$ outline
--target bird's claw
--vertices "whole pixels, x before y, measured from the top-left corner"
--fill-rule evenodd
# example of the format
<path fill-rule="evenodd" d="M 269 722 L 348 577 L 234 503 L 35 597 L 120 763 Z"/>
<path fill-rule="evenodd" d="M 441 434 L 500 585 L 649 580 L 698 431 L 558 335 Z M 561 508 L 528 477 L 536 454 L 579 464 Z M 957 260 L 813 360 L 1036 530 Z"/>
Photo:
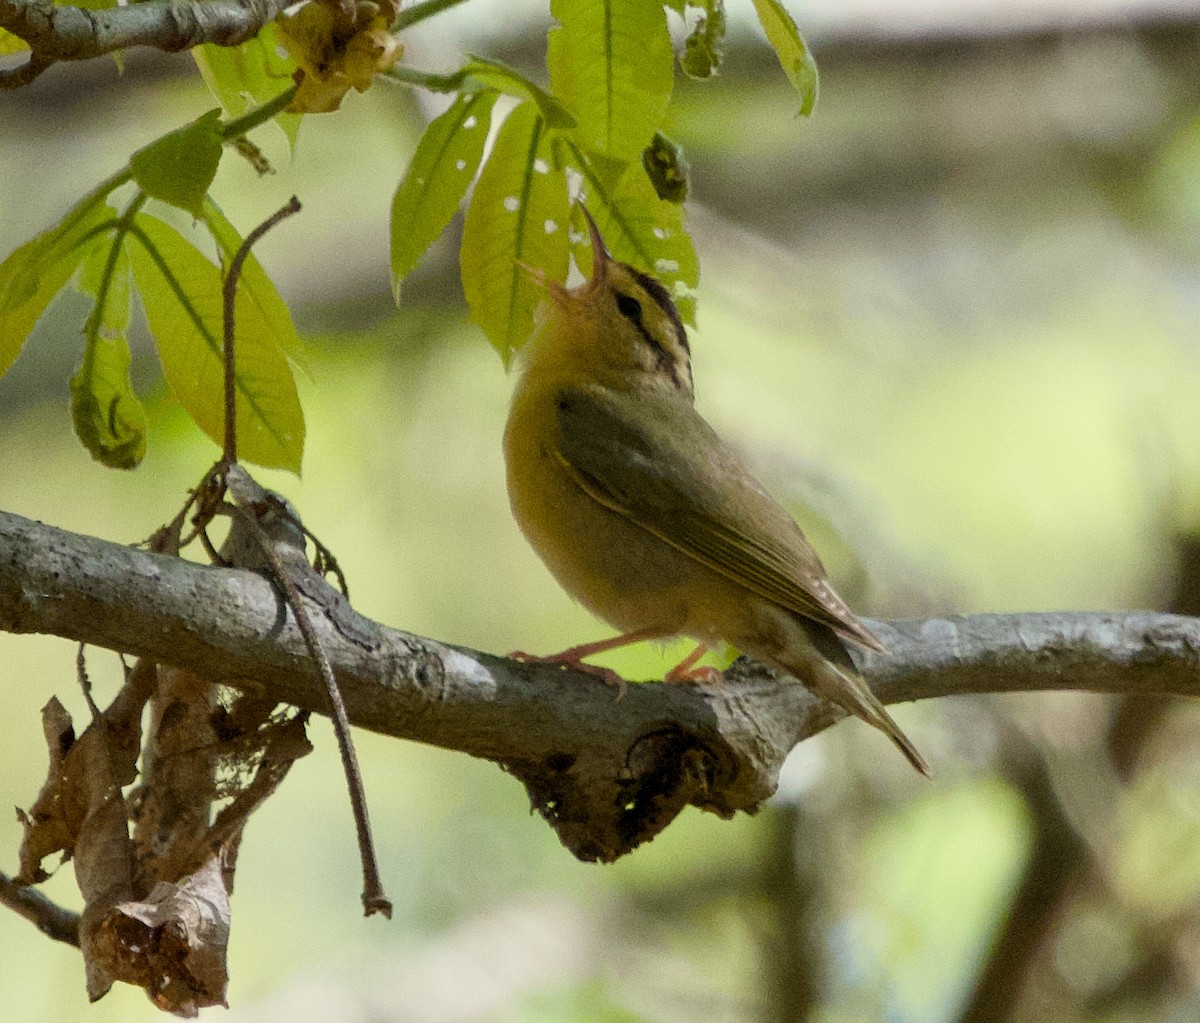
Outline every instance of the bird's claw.
<path fill-rule="evenodd" d="M 621 702 L 628 690 L 628 682 L 613 669 L 586 663 L 578 659 L 559 656 L 540 656 L 521 651 L 513 651 L 508 654 L 509 658 L 523 663 L 543 665 L 563 669 L 570 669 L 600 678 L 604 683 L 617 689 L 616 702 Z"/>

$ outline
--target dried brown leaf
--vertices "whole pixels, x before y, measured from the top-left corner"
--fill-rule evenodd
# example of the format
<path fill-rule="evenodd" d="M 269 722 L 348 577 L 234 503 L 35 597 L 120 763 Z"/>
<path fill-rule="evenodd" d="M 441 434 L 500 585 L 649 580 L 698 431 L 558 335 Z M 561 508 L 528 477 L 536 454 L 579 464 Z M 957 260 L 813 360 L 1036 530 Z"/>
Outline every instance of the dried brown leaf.
<path fill-rule="evenodd" d="M 158 882 L 145 900 L 127 900 L 116 905 L 97 928 L 89 968 L 89 995 L 93 970 L 104 974 L 109 984 L 117 980 L 143 987 L 158 1008 L 186 1018 L 195 1017 L 201 1007 L 226 1004 L 227 976 L 226 955 L 231 919 L 230 905 L 223 878 L 220 854 L 213 854 L 192 874 L 176 883 Z"/>

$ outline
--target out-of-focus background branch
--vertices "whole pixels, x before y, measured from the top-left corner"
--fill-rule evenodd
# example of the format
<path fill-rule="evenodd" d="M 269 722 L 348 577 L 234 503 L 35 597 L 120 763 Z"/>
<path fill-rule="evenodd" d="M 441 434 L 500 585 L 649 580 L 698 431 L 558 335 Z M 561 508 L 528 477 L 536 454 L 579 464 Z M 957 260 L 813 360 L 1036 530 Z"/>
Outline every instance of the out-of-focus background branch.
<path fill-rule="evenodd" d="M 694 353 L 700 404 L 718 428 L 753 452 L 777 493 L 790 501 L 856 609 L 887 619 L 1034 609 L 1180 609 L 1200 513 L 1196 205 L 1200 171 L 1200 15 L 1173 3 L 1057 0 L 1021 5 L 925 1 L 793 6 L 822 66 L 822 98 L 812 122 L 799 121 L 771 54 L 730 3 L 730 56 L 717 82 L 681 84 L 670 117 L 694 173 L 690 217 L 704 266 Z M 1191 1019 L 1200 1011 L 1200 808 L 1193 704 L 1065 693 L 953 699 L 899 710 L 939 770 L 928 786 L 862 728 L 838 727 L 802 744 L 786 764 L 774 805 L 730 822 L 688 811 L 656 841 L 608 869 L 576 864 L 528 810 L 523 789 L 489 765 L 431 748 L 362 736 L 362 759 L 395 920 L 379 927 L 358 917 L 356 859 L 331 736 L 296 769 L 243 841 L 234 913 L 232 1019 L 449 1020 L 955 1020 L 976 1007 L 989 979 L 1003 976 L 1009 1020 Z M 299 193 L 303 238 L 268 238 L 258 254 L 281 283 L 312 346 L 305 481 L 276 480 L 347 568 L 356 605 L 372 618 L 478 650 L 553 649 L 600 635 L 599 627 L 558 593 L 508 522 L 497 447 L 510 385 L 461 310 L 453 229 L 393 307 L 387 280 L 386 209 L 418 133 L 437 101 L 376 87 L 331 118 L 305 121 L 294 160 L 282 139 L 260 139 L 277 172 L 265 185 L 237 161 L 224 161 L 214 191 L 228 216 L 245 228 Z M 126 543 L 170 516 L 215 455 L 158 392 L 148 462 L 131 477 L 96 468 L 68 433 L 65 385 L 80 351 L 78 310 L 66 299 L 54 308 L 0 387 L 0 507 Z M 80 192 L 127 162 L 130 151 L 213 106 L 185 57 L 128 53 L 124 78 L 109 61 L 60 68 L 6 97 L 0 179 L 31 184 L 0 193 L 5 252 L 51 223 Z M 37 711 L 54 692 L 83 720 L 69 643 L 0 636 L 6 711 L 0 730 L 0 802 L 28 806 L 44 770 Z M 15 1019 L 137 1020 L 153 1014 L 138 993 L 117 990 L 93 1008 L 82 1005 L 77 953 L 0 914 L 0 994 Z M 410 58 L 431 70 L 451 70 L 462 51 L 482 52 L 536 73 L 543 57 L 546 4 L 473 0 L 405 38 Z M 1011 934 L 1036 883 L 1059 897 L 1015 957 Z M 634 678 L 659 673 L 677 651 L 631 650 L 608 662 Z M 1068 821 L 1071 870 L 1046 873 L 1043 836 Z M 118 665 L 89 664 L 100 699 L 117 685 Z M 140 386 L 156 379 L 146 346 L 132 368 Z M 19 827 L 0 824 L 0 849 L 16 850 Z M 71 905 L 68 870 L 49 890 Z"/>

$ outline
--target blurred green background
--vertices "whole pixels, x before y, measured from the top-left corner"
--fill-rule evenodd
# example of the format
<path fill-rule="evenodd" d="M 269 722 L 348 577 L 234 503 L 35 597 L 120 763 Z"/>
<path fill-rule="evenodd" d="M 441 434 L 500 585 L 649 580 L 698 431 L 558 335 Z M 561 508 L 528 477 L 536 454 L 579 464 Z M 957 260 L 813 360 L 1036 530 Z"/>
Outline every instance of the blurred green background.
<path fill-rule="evenodd" d="M 717 82 L 679 84 L 669 127 L 692 161 L 691 225 L 703 262 L 695 362 L 699 405 L 718 429 L 741 443 L 804 523 L 851 604 L 881 618 L 982 611 L 1157 607 L 1200 613 L 1200 358 L 1200 10 L 1058 2 L 1007 13 L 927 2 L 899 8 L 812 0 L 790 6 L 817 49 L 823 92 L 814 119 L 802 121 L 772 54 L 732 3 L 729 59 Z M 1200 717 L 1189 705 L 1057 694 L 900 707 L 895 715 L 934 765 L 936 781 L 922 783 L 877 733 L 848 722 L 804 744 L 789 761 L 778 798 L 757 817 L 724 822 L 689 811 L 653 843 L 612 867 L 576 864 L 530 810 L 520 785 L 486 762 L 364 734 L 357 737 L 394 921 L 360 918 L 358 860 L 334 739 L 324 718 L 310 728 L 317 748 L 247 829 L 235 892 L 230 1021 L 714 1021 L 1191 1020 L 1200 1012 L 1200 762 L 1193 739 Z M 306 208 L 259 247 L 310 345 L 311 377 L 300 384 L 309 428 L 303 480 L 264 473 L 340 558 L 360 611 L 403 629 L 480 649 L 550 651 L 606 633 L 557 589 L 510 522 L 498 446 L 511 381 L 465 313 L 455 270 L 457 224 L 436 246 L 395 309 L 388 288 L 387 209 L 417 136 L 436 106 L 384 82 L 334 115 L 306 119 L 295 156 L 263 132 L 278 173 L 260 181 L 243 161 L 226 158 L 213 193 L 243 232 L 296 192 Z M 144 335 L 134 361 L 153 422 L 144 466 L 128 475 L 97 467 L 70 434 L 66 383 L 80 351 L 80 307 L 67 298 L 51 310 L 0 389 L 0 508 L 117 541 L 139 541 L 172 516 L 217 452 L 170 402 Z M 0 109 L 0 253 L 27 240 L 139 146 L 212 106 L 187 60 L 129 53 L 123 78 L 110 62 L 52 71 Z M 45 769 L 38 710 L 55 693 L 83 720 L 70 643 L 1 634 L 0 804 L 29 806 Z M 87 1007 L 79 955 L 0 912 L 0 1015 L 19 1022 L 141 1020 L 157 1015 L 140 992 L 124 988 Z M 414 65 L 445 71 L 468 49 L 536 71 L 543 54 L 546 4 L 470 2 L 407 40 Z M 674 652 L 634 649 L 608 661 L 636 679 L 660 674 Z M 0 865 L 13 872 L 21 830 L 11 815 L 0 826 Z M 115 658 L 96 650 L 88 661 L 102 696 L 114 690 Z M 69 866 L 47 886 L 54 898 L 78 905 Z"/>

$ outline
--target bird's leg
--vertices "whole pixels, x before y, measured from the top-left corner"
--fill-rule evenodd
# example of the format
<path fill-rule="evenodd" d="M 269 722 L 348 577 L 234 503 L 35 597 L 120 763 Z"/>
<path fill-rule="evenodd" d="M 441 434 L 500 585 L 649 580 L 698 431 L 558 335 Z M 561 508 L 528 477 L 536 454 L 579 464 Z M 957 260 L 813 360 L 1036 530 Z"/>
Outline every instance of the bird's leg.
<path fill-rule="evenodd" d="M 542 664 L 570 668 L 601 678 L 607 684 L 618 688 L 618 701 L 624 696 L 627 689 L 627 682 L 614 670 L 600 666 L 583 663 L 583 658 L 635 643 L 662 636 L 661 630 L 656 628 L 646 628 L 591 643 L 578 645 L 553 655 L 539 656 L 520 651 L 513 651 L 508 656 L 523 663 Z"/>
<path fill-rule="evenodd" d="M 694 667 L 696 663 L 708 650 L 707 644 L 701 643 L 678 664 L 665 674 L 663 681 L 670 683 L 701 682 L 715 683 L 724 681 L 724 676 L 722 672 L 710 666 Z"/>

